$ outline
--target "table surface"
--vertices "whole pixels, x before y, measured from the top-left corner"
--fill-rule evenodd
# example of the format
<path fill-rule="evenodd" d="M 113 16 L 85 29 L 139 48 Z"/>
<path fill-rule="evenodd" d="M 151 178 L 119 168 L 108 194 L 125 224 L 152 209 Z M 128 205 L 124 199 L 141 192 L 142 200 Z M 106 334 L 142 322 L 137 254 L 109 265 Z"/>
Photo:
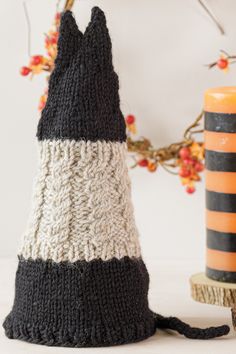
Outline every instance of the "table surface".
<path fill-rule="evenodd" d="M 189 278 L 192 274 L 203 270 L 204 264 L 197 261 L 182 261 L 146 262 L 151 279 L 149 295 L 150 308 L 156 312 L 166 315 L 178 316 L 183 320 L 194 326 L 205 327 L 214 325 L 227 324 L 231 326 L 231 331 L 229 335 L 225 337 L 212 340 L 193 340 L 187 339 L 171 331 L 167 332 L 158 330 L 155 335 L 144 341 L 134 344 L 105 348 L 68 348 L 48 347 L 40 345 L 31 344 L 16 340 L 10 340 L 5 337 L 3 329 L 0 327 L 0 352 L 3 354 L 35 354 L 39 353 L 46 354 L 52 354 L 73 353 L 78 350 L 80 354 L 96 353 L 97 354 L 107 353 L 122 354 L 126 353 L 161 354 L 183 353 L 194 354 L 215 354 L 219 353 L 226 354 L 234 353 L 236 344 L 236 335 L 232 328 L 231 323 L 231 316 L 229 308 L 223 308 L 194 302 L 191 298 L 190 293 Z M 6 259 L 0 259 L 0 317 L 2 322 L 11 307 L 14 294 L 14 284 L 15 272 L 17 264 L 16 260 Z"/>

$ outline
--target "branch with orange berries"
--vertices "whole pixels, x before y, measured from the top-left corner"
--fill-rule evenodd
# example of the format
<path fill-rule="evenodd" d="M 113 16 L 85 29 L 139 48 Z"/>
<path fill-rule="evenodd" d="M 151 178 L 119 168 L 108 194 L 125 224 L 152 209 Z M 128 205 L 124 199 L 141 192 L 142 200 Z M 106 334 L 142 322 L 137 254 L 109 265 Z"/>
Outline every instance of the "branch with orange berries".
<path fill-rule="evenodd" d="M 45 38 L 44 42 L 46 51 L 46 55 L 35 55 L 31 56 L 28 66 L 23 66 L 20 70 L 21 76 L 28 76 L 32 77 L 45 71 L 47 74 L 46 79 L 49 80 L 50 75 L 54 68 L 54 64 L 57 53 L 57 45 L 59 34 L 59 28 L 60 24 L 61 12 L 57 12 L 54 18 L 52 26 L 50 30 L 45 34 Z M 42 95 L 41 95 L 38 108 L 41 112 L 45 106 L 47 100 L 48 90 L 47 87 Z M 74 4 L 75 0 L 66 0 L 62 11 L 71 10 Z"/>
<path fill-rule="evenodd" d="M 219 59 L 218 60 L 207 65 L 209 69 L 212 69 L 213 67 L 217 67 L 221 70 L 228 71 L 230 65 L 236 63 L 236 55 L 231 55 L 225 51 L 223 50 L 220 51 L 221 54 Z"/>
<path fill-rule="evenodd" d="M 203 117 L 203 112 L 196 118 L 196 120 L 186 130 L 181 141 L 173 143 L 168 146 L 159 148 L 155 148 L 147 138 L 141 138 L 135 139 L 134 135 L 136 134 L 135 117 L 129 114 L 126 118 L 126 122 L 128 134 L 127 144 L 128 142 L 128 150 L 133 158 L 134 162 L 133 168 L 136 167 L 146 168 L 150 172 L 155 172 L 159 166 L 171 173 L 179 176 L 183 185 L 185 186 L 187 193 L 192 194 L 195 190 L 195 183 L 201 180 L 200 174 L 204 169 L 204 144 L 195 140 L 195 135 L 203 132 L 203 128 L 199 128 Z"/>

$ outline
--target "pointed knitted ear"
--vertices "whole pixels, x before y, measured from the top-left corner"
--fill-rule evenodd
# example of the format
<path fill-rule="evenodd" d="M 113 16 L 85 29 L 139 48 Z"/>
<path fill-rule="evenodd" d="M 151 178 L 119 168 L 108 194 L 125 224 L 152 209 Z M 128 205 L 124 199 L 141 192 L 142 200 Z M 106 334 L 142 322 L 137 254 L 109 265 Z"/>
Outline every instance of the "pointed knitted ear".
<path fill-rule="evenodd" d="M 106 25 L 106 20 L 104 12 L 98 7 L 94 7 L 92 10 L 91 20 L 85 32 L 84 37 L 84 50 L 87 58 L 92 59 L 92 62 L 102 65 L 103 67 L 108 65 L 112 63 L 112 55 L 111 50 L 112 48 L 111 41 L 108 29 Z"/>
<path fill-rule="evenodd" d="M 106 18 L 104 12 L 97 6 L 96 6 L 92 8 L 91 19 L 91 21 L 94 25 L 96 22 L 101 24 L 102 22 L 106 27 Z"/>
<path fill-rule="evenodd" d="M 58 50 L 57 57 L 55 61 L 56 66 L 67 66 L 78 50 L 82 39 L 82 34 L 79 30 L 75 20 L 71 11 L 67 11 L 62 14 L 59 32 L 58 46 Z"/>

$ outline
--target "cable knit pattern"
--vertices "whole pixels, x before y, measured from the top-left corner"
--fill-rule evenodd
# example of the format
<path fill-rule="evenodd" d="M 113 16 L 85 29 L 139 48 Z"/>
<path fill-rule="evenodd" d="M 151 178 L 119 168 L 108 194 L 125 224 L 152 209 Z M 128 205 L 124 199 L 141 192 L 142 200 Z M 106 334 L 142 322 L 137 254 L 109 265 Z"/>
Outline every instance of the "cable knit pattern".
<path fill-rule="evenodd" d="M 51 259 L 56 262 L 67 261 L 74 262 L 78 260 L 90 260 L 99 258 L 106 260 L 115 257 L 119 259 L 125 256 L 134 257 L 140 257 L 140 249 L 134 220 L 130 194 L 130 183 L 125 159 L 126 143 L 77 141 L 43 140 L 39 145 L 40 165 L 34 193 L 33 209 L 20 253 L 25 258 L 38 259 Z"/>

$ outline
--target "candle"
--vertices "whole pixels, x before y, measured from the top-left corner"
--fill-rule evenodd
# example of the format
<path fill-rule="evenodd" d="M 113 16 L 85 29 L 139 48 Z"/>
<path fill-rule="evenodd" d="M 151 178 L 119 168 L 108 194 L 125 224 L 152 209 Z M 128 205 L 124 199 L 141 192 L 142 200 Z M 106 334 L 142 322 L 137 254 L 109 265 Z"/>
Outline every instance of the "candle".
<path fill-rule="evenodd" d="M 205 151 L 206 173 L 206 219 L 207 245 L 206 274 L 209 278 L 220 281 L 227 282 L 236 283 L 236 87 L 221 87 L 207 90 L 205 94 L 204 110 L 205 112 Z"/>

